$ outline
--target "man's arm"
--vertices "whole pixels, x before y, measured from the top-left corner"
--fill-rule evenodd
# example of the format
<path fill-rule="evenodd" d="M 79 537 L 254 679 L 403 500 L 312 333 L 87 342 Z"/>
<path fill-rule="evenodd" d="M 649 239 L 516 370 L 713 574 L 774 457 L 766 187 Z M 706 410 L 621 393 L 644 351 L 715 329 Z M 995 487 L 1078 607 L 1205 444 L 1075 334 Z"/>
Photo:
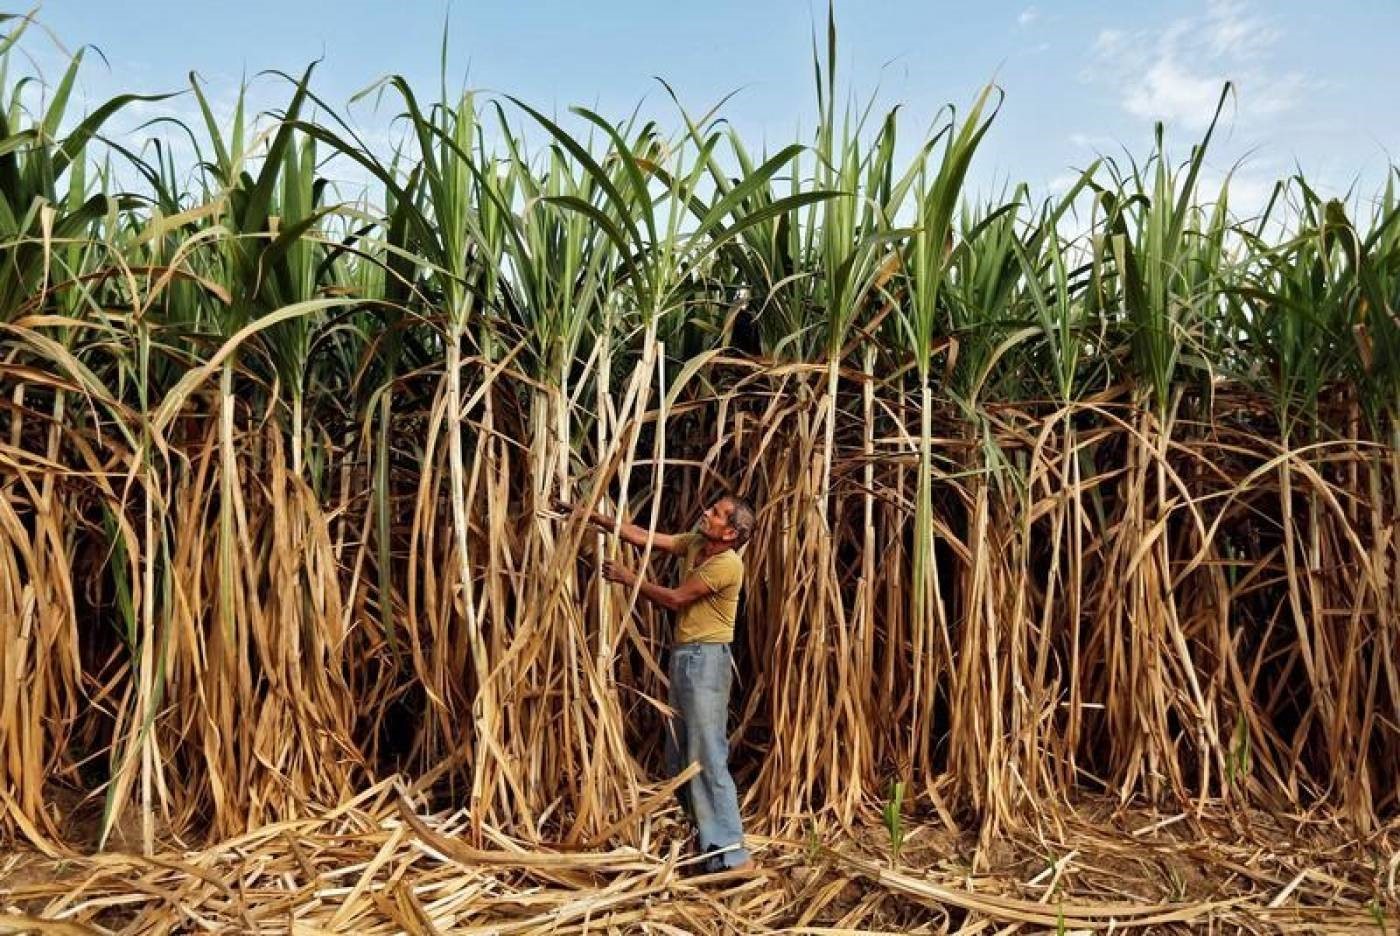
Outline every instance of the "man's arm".
<path fill-rule="evenodd" d="M 641 595 L 654 603 L 673 611 L 682 611 L 712 593 L 714 589 L 698 575 L 691 575 L 678 588 L 669 588 L 641 578 L 639 591 Z M 601 568 L 604 579 L 630 587 L 634 586 L 640 578 L 637 574 L 611 561 L 606 561 Z"/>
<path fill-rule="evenodd" d="M 588 514 L 588 522 L 606 531 L 616 531 L 623 540 L 631 545 L 641 548 L 650 540 L 655 548 L 673 554 L 679 551 L 678 536 L 660 532 L 650 533 L 645 527 L 611 518 L 596 512 Z M 552 501 L 556 509 L 571 513 L 576 512 L 578 507 L 556 498 Z"/>

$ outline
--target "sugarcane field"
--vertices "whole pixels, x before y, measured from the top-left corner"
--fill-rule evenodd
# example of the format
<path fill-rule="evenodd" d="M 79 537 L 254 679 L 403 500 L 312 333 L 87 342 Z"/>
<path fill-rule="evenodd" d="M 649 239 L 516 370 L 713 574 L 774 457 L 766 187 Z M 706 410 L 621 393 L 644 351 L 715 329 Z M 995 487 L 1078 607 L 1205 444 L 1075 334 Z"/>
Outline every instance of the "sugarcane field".
<path fill-rule="evenodd" d="M 576 38 L 581 70 L 546 46 L 495 52 L 462 22 L 544 18 L 543 6 L 351 4 L 327 37 L 389 9 L 433 40 L 412 77 L 320 39 L 288 69 L 277 54 L 189 4 L 186 42 L 149 36 L 182 79 L 128 70 L 94 27 L 127 13 L 60 0 L 0 19 L 0 934 L 983 934 L 1400 934 L 1400 161 L 1331 140 L 1337 163 L 1241 158 L 1252 113 L 1284 114 L 1258 87 L 1293 35 L 1266 4 L 1199 0 L 1200 19 L 1085 33 L 1080 87 L 1136 120 L 1090 144 L 1052 187 L 1014 174 L 1041 119 L 1015 58 L 945 84 L 903 83 L 876 52 L 959 44 L 872 30 L 876 4 L 784 5 L 800 39 L 765 38 L 788 83 L 763 85 L 758 58 L 714 46 L 716 84 L 682 84 L 699 63 L 683 36 L 736 12 L 649 8 L 676 35 L 675 66 L 653 79 Z M 1190 107 L 1146 92 L 1228 39 L 1245 51 L 1196 82 Z M 1014 38 L 1061 28 L 1069 7 L 1018 5 L 999 12 Z M 1154 67 L 1124 66 L 1124 93 L 1083 76 L 1134 42 L 1161 53 Z M 510 85 L 509 54 L 571 76 L 555 101 L 533 75 Z M 746 82 L 782 98 L 781 117 L 759 127 L 743 102 Z M 1343 55 L 1334 81 L 1275 81 L 1300 96 L 1348 87 Z M 1380 147 L 1400 121 L 1392 97 L 1368 131 Z M 246 71 L 204 70 L 222 40 Z M 259 2 L 247 14 L 254 38 L 281 7 Z"/>

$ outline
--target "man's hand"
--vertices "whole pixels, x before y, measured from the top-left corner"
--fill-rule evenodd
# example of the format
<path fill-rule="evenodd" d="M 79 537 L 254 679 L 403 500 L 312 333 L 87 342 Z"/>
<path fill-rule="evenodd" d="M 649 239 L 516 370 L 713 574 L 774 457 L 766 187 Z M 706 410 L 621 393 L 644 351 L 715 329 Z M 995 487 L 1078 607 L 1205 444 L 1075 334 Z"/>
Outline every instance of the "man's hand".
<path fill-rule="evenodd" d="M 638 574 L 613 561 L 605 561 L 601 567 L 602 577 L 607 581 L 617 583 L 629 588 L 637 587 L 641 596 L 649 601 L 675 612 L 682 612 L 695 603 L 713 593 L 714 589 L 704 579 L 697 575 L 690 576 L 678 588 L 672 589 L 644 579 Z"/>
<path fill-rule="evenodd" d="M 587 523 L 603 531 L 611 531 L 617 526 L 616 522 L 596 512 L 584 513 L 583 508 L 575 504 L 563 500 L 554 495 L 550 497 L 550 506 L 556 511 L 564 514 L 568 517 L 572 518 L 583 514 Z"/>
<path fill-rule="evenodd" d="M 582 515 L 588 524 L 605 533 L 618 533 L 623 541 L 635 547 L 644 547 L 650 544 L 659 550 L 674 554 L 678 551 L 677 536 L 660 532 L 652 533 L 637 524 L 625 522 L 618 518 L 608 517 L 596 512 L 585 512 L 584 508 L 555 496 L 550 496 L 549 501 L 551 509 L 571 519 Z"/>
<path fill-rule="evenodd" d="M 606 560 L 601 567 L 601 574 L 606 581 L 613 582 L 629 587 L 634 585 L 636 581 L 636 574 L 613 560 Z"/>

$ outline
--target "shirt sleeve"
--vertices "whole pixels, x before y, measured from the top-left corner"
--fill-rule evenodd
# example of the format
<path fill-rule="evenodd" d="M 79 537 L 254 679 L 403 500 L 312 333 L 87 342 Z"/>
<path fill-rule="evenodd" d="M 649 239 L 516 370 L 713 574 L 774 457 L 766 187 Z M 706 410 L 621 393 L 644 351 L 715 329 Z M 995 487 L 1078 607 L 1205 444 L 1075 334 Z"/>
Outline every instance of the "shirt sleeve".
<path fill-rule="evenodd" d="M 673 538 L 673 554 L 684 557 L 694 544 L 700 535 L 692 532 L 676 534 Z"/>

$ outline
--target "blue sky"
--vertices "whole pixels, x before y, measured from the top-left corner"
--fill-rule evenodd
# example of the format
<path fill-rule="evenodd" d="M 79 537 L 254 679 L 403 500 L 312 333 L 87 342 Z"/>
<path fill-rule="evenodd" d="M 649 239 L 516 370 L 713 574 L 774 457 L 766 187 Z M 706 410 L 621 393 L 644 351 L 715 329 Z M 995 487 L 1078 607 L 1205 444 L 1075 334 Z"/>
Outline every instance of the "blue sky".
<path fill-rule="evenodd" d="M 1006 92 L 1005 104 L 974 169 L 973 184 L 984 191 L 1023 179 L 1039 190 L 1054 190 L 1098 152 L 1148 154 L 1154 119 L 1166 121 L 1170 152 L 1182 159 L 1203 130 L 1226 78 L 1239 85 L 1211 163 L 1216 176 L 1235 167 L 1241 201 L 1262 199 L 1269 181 L 1302 166 L 1311 180 L 1337 193 L 1358 179 L 1363 192 L 1378 187 L 1389 162 L 1400 161 L 1400 58 L 1392 48 L 1400 30 L 1400 3 L 1360 0 L 1193 0 L 1147 3 L 838 1 L 839 65 L 845 89 L 904 109 L 906 139 L 917 138 L 945 102 L 965 106 L 983 83 L 995 80 Z M 715 0 L 690 4 L 628 0 L 455 0 L 339 0 L 251 0 L 229 5 L 201 0 L 100 3 L 95 0 L 47 0 L 39 17 L 70 50 L 91 43 L 107 57 L 86 67 L 83 92 L 90 102 L 121 90 L 180 90 L 190 69 L 205 77 L 217 100 L 229 102 L 241 78 L 269 68 L 296 71 L 320 57 L 316 89 L 336 106 L 382 75 L 403 73 L 425 98 L 437 90 L 442 29 L 449 16 L 450 84 L 511 93 L 548 110 L 582 102 L 620 118 L 639 102 L 665 119 L 671 106 L 653 76 L 666 77 L 692 111 L 702 111 L 731 91 L 739 91 L 723 111 L 753 145 L 789 143 L 815 112 L 810 46 L 814 27 L 824 28 L 825 4 L 816 0 Z M 389 113 L 364 102 L 350 112 L 371 139 L 385 139 Z M 261 107 L 286 103 L 285 84 L 257 78 L 249 95 Z M 144 112 L 194 113 L 187 96 Z M 28 48 L 42 63 L 48 41 L 30 37 Z"/>

